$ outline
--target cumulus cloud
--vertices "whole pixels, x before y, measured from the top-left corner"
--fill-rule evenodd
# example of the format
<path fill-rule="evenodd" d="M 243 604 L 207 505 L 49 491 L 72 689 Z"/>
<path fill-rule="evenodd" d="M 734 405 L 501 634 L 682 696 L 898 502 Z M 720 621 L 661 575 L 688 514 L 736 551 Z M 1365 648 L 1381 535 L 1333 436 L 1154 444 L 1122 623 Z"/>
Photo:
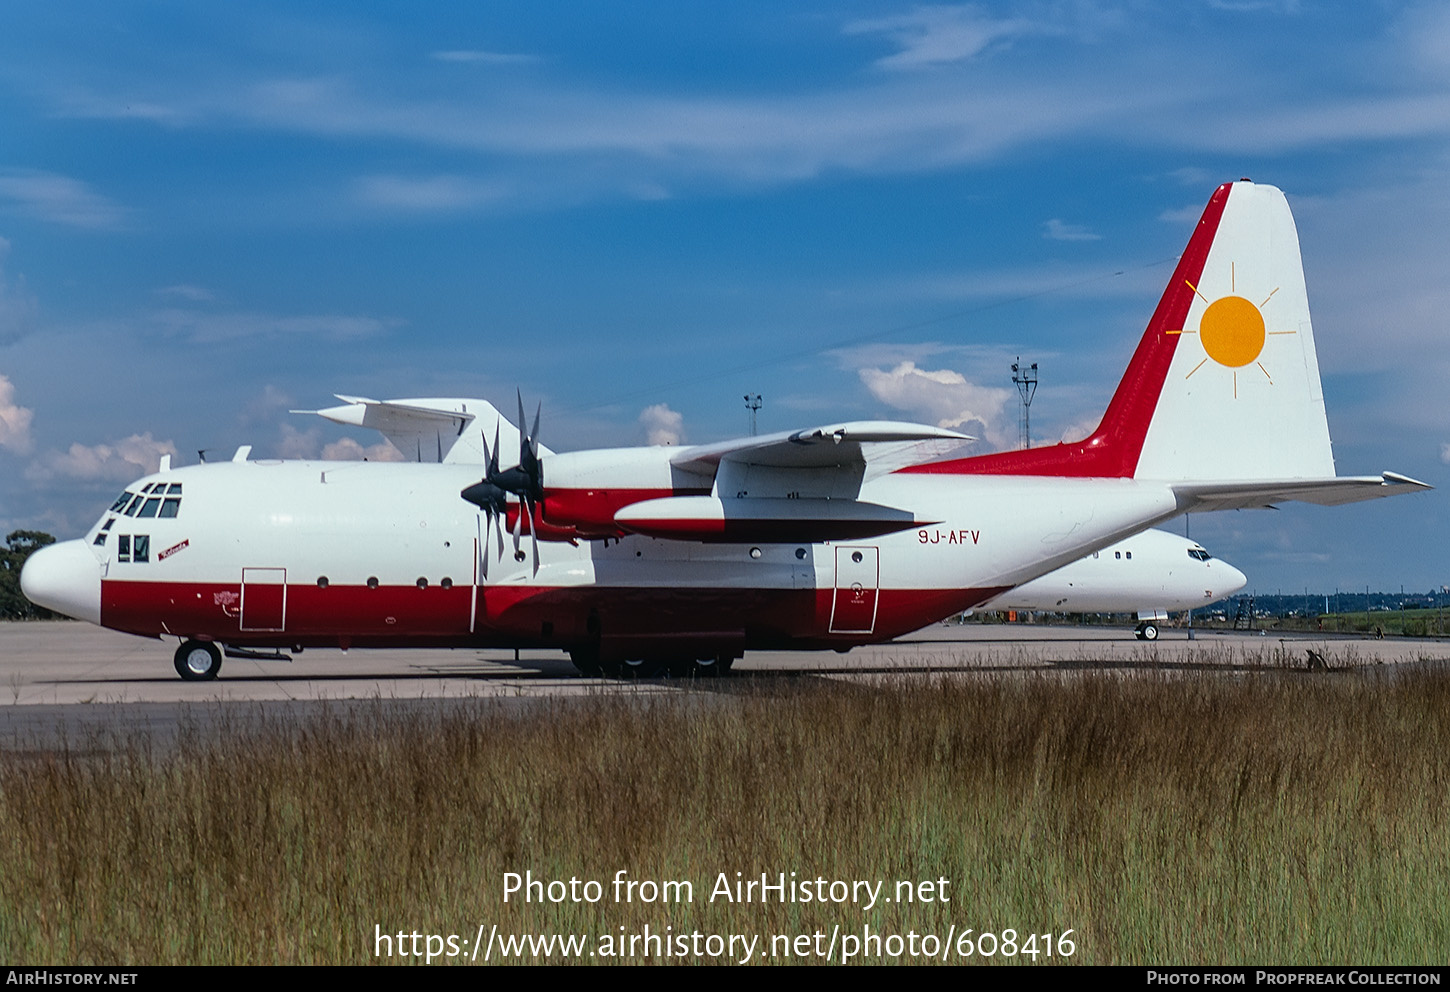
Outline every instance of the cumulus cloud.
<path fill-rule="evenodd" d="M 322 447 L 321 457 L 325 460 L 348 461 L 365 460 L 369 461 L 400 462 L 404 460 L 402 453 L 390 443 L 385 441 L 365 446 L 353 439 L 345 437 Z"/>
<path fill-rule="evenodd" d="M 648 445 L 676 445 L 682 442 L 684 438 L 683 418 L 682 414 L 669 408 L 667 404 L 660 403 L 650 406 L 643 410 L 638 419 L 645 431 Z"/>
<path fill-rule="evenodd" d="M 286 459 L 349 461 L 370 461 L 399 462 L 405 460 L 404 454 L 386 440 L 366 446 L 351 438 L 347 437 L 326 444 L 322 443 L 320 430 L 314 427 L 302 432 L 284 421 L 280 426 L 280 438 L 277 448 L 280 457 Z"/>
<path fill-rule="evenodd" d="M 1009 438 L 1001 423 L 1003 411 L 1013 394 L 1005 389 L 981 386 L 968 382 L 961 374 L 949 369 L 929 370 L 920 368 L 912 361 L 904 361 L 887 372 L 873 367 L 857 370 L 861 381 L 877 399 L 893 407 L 930 420 L 940 427 L 960 430 L 1002 446 Z"/>
<path fill-rule="evenodd" d="M 147 432 L 132 435 L 122 440 L 89 446 L 73 443 L 66 452 L 50 451 L 36 458 L 25 471 L 26 478 L 36 482 L 46 482 L 58 479 L 81 482 L 96 481 L 110 481 L 124 484 L 157 471 L 163 454 L 177 455 L 177 449 L 171 440 L 158 441 Z"/>
<path fill-rule="evenodd" d="M 33 411 L 16 403 L 14 386 L 7 377 L 0 375 L 0 448 L 5 448 L 19 454 L 27 454 L 31 448 L 30 426 L 33 418 Z"/>

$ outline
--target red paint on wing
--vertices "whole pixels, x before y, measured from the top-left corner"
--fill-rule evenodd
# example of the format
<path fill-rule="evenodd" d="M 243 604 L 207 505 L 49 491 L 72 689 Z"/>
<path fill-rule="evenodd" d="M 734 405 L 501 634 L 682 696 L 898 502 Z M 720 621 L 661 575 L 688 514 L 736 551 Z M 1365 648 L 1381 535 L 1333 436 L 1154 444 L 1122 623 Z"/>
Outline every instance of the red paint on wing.
<path fill-rule="evenodd" d="M 1180 336 L 1169 332 L 1182 330 L 1194 296 L 1193 286 L 1198 284 L 1233 184 L 1223 184 L 1213 194 L 1143 335 L 1097 430 L 1087 440 L 1019 451 L 1002 452 L 901 468 L 903 474 L 977 474 L 1112 478 L 1132 478 Z"/>

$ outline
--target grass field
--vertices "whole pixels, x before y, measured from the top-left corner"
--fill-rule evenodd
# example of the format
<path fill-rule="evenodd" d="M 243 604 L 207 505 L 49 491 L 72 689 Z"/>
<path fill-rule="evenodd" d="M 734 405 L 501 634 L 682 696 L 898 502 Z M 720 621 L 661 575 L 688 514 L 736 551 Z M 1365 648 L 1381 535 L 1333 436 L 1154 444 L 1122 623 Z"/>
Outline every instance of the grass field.
<path fill-rule="evenodd" d="M 1450 939 L 1450 672 L 1387 665 L 1373 670 L 1216 675 L 907 677 L 876 683 L 741 680 L 672 698 L 639 694 L 445 712 L 386 705 L 292 724 L 259 721 L 186 731 L 163 751 L 146 740 L 77 743 L 56 754 L 0 753 L 0 959 L 33 963 L 360 963 L 372 961 L 378 932 L 457 934 L 473 942 L 477 928 L 616 936 L 650 930 L 771 936 L 815 933 L 946 934 L 1071 934 L 1074 963 L 1443 963 Z M 930 903 L 708 902 L 715 880 L 794 872 L 802 879 L 906 881 L 948 880 Z M 600 880 L 605 896 L 599 903 L 502 901 L 504 873 L 531 871 L 538 880 Z M 692 903 L 615 903 L 610 882 L 621 869 L 633 880 L 691 880 Z"/>

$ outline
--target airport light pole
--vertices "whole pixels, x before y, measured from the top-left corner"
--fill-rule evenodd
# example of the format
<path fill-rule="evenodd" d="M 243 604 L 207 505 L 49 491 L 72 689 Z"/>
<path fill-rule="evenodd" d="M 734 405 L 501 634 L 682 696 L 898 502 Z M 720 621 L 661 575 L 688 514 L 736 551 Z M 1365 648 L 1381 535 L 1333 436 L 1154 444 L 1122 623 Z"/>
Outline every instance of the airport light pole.
<path fill-rule="evenodd" d="M 1012 380 L 1017 387 L 1021 398 L 1020 435 L 1021 449 L 1030 448 L 1030 405 L 1035 394 L 1038 381 L 1037 364 L 1033 363 L 1029 366 L 1021 366 L 1020 357 L 1011 367 L 1013 374 Z"/>
<path fill-rule="evenodd" d="M 761 394 L 745 394 L 744 399 L 745 404 L 750 412 L 750 436 L 756 436 L 758 432 L 757 427 L 757 413 L 763 404 L 763 400 Z"/>

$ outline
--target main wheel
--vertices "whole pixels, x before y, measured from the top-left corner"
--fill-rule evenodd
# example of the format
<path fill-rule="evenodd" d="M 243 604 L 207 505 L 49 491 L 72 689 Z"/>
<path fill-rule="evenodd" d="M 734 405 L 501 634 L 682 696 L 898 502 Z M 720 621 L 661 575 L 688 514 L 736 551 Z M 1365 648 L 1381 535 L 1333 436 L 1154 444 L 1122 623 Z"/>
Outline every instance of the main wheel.
<path fill-rule="evenodd" d="M 192 681 L 203 681 L 216 679 L 222 663 L 222 653 L 215 643 L 192 640 L 187 640 L 177 650 L 174 657 L 175 669 L 183 680 Z"/>
<path fill-rule="evenodd" d="M 573 649 L 569 652 L 571 661 L 583 677 L 600 677 L 603 673 L 600 658 L 600 653 L 597 647 Z"/>
<path fill-rule="evenodd" d="M 1153 641 L 1157 639 L 1159 632 L 1157 626 L 1151 623 L 1146 623 L 1141 626 L 1139 633 L 1139 638 L 1148 641 Z"/>
<path fill-rule="evenodd" d="M 666 674 L 668 670 L 668 665 L 656 659 L 625 659 L 620 666 L 619 675 L 624 678 L 654 678 Z"/>

